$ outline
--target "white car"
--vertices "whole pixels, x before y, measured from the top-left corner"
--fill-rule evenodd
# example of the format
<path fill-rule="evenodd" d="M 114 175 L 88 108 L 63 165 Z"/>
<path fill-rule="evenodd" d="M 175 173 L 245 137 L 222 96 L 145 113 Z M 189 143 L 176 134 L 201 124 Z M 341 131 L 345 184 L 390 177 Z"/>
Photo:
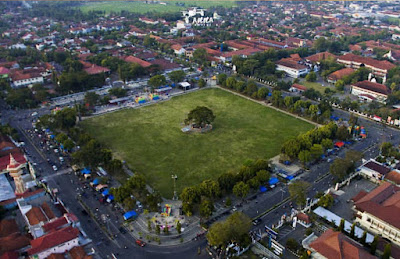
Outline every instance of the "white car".
<path fill-rule="evenodd" d="M 59 157 L 60 162 L 64 162 L 64 158 L 63 157 Z"/>
<path fill-rule="evenodd" d="M 58 149 L 54 149 L 54 152 L 57 153 L 59 152 Z"/>
<path fill-rule="evenodd" d="M 52 167 L 54 171 L 57 171 L 58 169 L 54 164 Z"/>

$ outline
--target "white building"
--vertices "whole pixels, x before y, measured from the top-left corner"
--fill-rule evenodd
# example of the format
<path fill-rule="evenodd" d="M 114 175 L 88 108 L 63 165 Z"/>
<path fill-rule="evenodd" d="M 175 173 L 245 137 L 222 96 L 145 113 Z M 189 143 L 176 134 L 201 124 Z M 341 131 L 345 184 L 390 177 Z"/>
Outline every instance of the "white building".
<path fill-rule="evenodd" d="M 384 85 L 382 84 L 371 82 L 367 80 L 365 80 L 351 85 L 351 94 L 352 94 L 359 97 L 359 98 L 364 100 L 369 101 L 375 100 L 382 103 L 385 103 L 390 93 L 389 89 Z"/>
<path fill-rule="evenodd" d="M 277 68 L 276 66 L 276 70 L 280 71 L 284 71 L 287 75 L 293 78 L 298 78 L 309 73 L 309 67 L 296 61 L 289 58 L 285 59 L 282 59 L 276 62 Z"/>

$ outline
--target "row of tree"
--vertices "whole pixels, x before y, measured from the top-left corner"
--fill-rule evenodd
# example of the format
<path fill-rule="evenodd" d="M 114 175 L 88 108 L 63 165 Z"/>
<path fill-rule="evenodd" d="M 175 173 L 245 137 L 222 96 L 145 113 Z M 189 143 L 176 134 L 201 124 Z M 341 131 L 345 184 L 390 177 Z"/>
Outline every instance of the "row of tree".
<path fill-rule="evenodd" d="M 247 196 L 251 188 L 257 189 L 261 185 L 267 183 L 270 177 L 268 160 L 259 159 L 255 161 L 248 160 L 237 173 L 231 172 L 226 172 L 219 176 L 217 180 L 206 180 L 199 184 L 194 186 L 184 188 L 180 196 L 183 203 L 183 210 L 187 215 L 191 215 L 199 207 L 200 214 L 204 217 L 208 217 L 212 214 L 214 206 L 213 205 L 213 201 L 218 198 L 223 194 L 228 194 L 233 193 L 238 197 L 243 198 Z"/>
<path fill-rule="evenodd" d="M 332 139 L 336 138 L 339 131 L 337 125 L 333 122 L 331 122 L 319 128 L 315 128 L 294 138 L 288 140 L 282 145 L 281 149 L 281 153 L 289 159 L 291 160 L 298 159 L 304 163 L 309 162 L 313 158 L 315 159 L 322 155 L 325 149 L 332 148 L 333 144 Z"/>

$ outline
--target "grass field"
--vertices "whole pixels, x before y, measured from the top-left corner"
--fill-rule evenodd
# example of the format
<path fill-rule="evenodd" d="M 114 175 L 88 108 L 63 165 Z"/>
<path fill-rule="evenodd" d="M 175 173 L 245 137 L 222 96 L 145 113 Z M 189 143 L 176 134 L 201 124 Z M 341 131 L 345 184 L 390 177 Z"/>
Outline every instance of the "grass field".
<path fill-rule="evenodd" d="M 278 154 L 282 143 L 287 139 L 313 128 L 312 125 L 287 115 L 219 89 L 206 89 L 200 91 L 172 98 L 171 100 L 138 109 L 125 110 L 96 117 L 83 121 L 82 125 L 87 132 L 113 150 L 114 154 L 121 159 L 125 160 L 133 171 L 137 171 L 144 174 L 151 185 L 161 192 L 164 197 L 170 198 L 173 192 L 171 174 L 178 174 L 177 188 L 179 192 L 186 186 L 193 185 L 210 178 L 215 179 L 222 173 L 231 170 L 238 170 L 247 159 L 270 158 Z M 186 134 L 181 132 L 182 123 L 188 112 L 197 106 L 206 106 L 212 109 L 216 117 L 212 131 L 204 134 Z"/>
<path fill-rule="evenodd" d="M 235 6 L 235 1 L 189 1 L 165 1 L 166 5 L 156 4 L 147 4 L 141 1 L 126 2 L 122 1 L 91 2 L 88 2 L 79 7 L 83 12 L 96 11 L 106 11 L 106 13 L 110 13 L 111 11 L 118 12 L 123 10 L 137 13 L 158 12 L 177 12 L 185 10 L 189 7 L 194 6 L 205 8 L 208 8 L 214 6 L 219 6 L 230 7 Z M 177 2 L 181 3 L 185 3 L 184 7 L 176 5 Z"/>
<path fill-rule="evenodd" d="M 318 91 L 322 94 L 324 94 L 324 92 L 326 88 L 330 88 L 333 91 L 335 91 L 335 88 L 327 86 L 322 86 L 320 83 L 314 82 L 303 81 L 303 82 L 298 83 L 304 86 L 308 89 L 308 88 L 312 88 Z"/>

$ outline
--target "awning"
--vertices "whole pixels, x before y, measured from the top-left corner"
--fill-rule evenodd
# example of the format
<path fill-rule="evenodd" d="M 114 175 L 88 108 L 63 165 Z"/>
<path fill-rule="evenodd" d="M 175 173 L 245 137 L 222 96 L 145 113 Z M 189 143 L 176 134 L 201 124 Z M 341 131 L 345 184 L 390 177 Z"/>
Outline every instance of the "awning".
<path fill-rule="evenodd" d="M 109 189 L 105 189 L 102 193 L 103 196 L 105 196 L 109 195 Z"/>
<path fill-rule="evenodd" d="M 91 170 L 87 168 L 85 168 L 81 170 L 81 173 L 84 174 L 90 174 L 91 172 Z"/>
<path fill-rule="evenodd" d="M 270 178 L 269 183 L 269 185 L 273 185 L 278 183 L 279 182 L 278 178 L 274 177 L 272 178 Z"/>
<path fill-rule="evenodd" d="M 108 185 L 104 184 L 105 185 L 102 184 L 98 184 L 100 185 L 96 186 L 96 190 L 98 191 L 104 188 L 108 187 Z"/>
<path fill-rule="evenodd" d="M 98 185 L 100 182 L 100 178 L 95 178 L 93 181 L 94 186 L 95 185 Z"/>
<path fill-rule="evenodd" d="M 133 211 L 126 212 L 123 216 L 125 220 L 127 220 L 133 217 L 136 217 L 137 215 L 137 213 L 136 212 L 132 210 Z"/>
<path fill-rule="evenodd" d="M 167 91 L 172 90 L 172 87 L 162 87 L 164 88 L 154 89 L 154 91 L 158 93 Z"/>
<path fill-rule="evenodd" d="M 267 190 L 267 188 L 263 186 L 260 186 L 260 191 L 262 192 L 266 192 Z"/>
<path fill-rule="evenodd" d="M 343 141 L 339 141 L 334 144 L 334 145 L 339 148 L 343 147 L 345 143 Z"/>
<path fill-rule="evenodd" d="M 114 200 L 114 196 L 113 195 L 109 195 L 107 199 L 107 202 L 110 202 Z"/>

